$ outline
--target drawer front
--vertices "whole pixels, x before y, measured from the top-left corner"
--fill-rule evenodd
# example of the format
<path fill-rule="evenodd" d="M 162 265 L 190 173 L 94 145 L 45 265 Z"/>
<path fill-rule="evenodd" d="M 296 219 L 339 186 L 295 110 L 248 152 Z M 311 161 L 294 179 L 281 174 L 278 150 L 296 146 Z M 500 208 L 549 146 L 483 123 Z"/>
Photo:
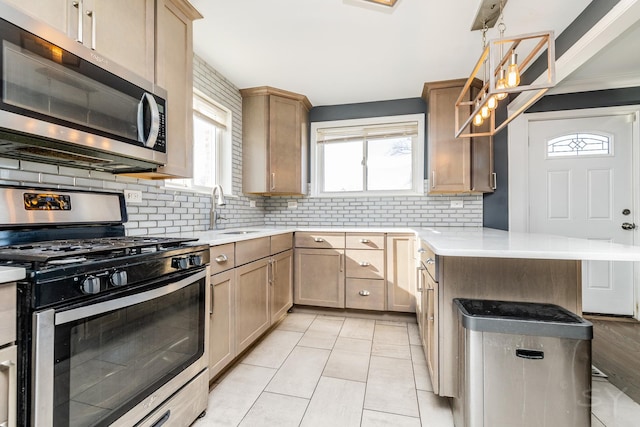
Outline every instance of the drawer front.
<path fill-rule="evenodd" d="M 293 248 L 293 233 L 286 233 L 282 234 L 271 236 L 271 254 L 276 254 Z"/>
<path fill-rule="evenodd" d="M 12 342 L 16 340 L 16 283 L 8 283 L 6 284 L 0 284 L 0 346 Z"/>
<path fill-rule="evenodd" d="M 262 237 L 264 238 L 259 238 L 241 241 L 236 242 L 236 266 L 238 266 L 269 256 L 271 247 L 270 241 L 270 237 Z"/>
<path fill-rule="evenodd" d="M 353 233 L 346 233 L 346 249 L 384 249 L 385 245 L 385 237 L 383 233 L 377 234 Z"/>
<path fill-rule="evenodd" d="M 302 232 L 295 232 L 295 247 L 312 248 L 345 248 L 345 233 L 324 233 Z"/>
<path fill-rule="evenodd" d="M 436 281 L 438 280 L 437 276 L 436 261 L 436 255 L 425 243 L 421 241 L 420 244 L 420 249 L 418 249 L 420 255 L 420 259 L 423 264 L 426 265 L 427 270 L 432 278 Z"/>
<path fill-rule="evenodd" d="M 385 291 L 384 280 L 362 279 L 347 278 L 346 283 L 346 307 L 351 308 L 383 311 L 385 308 Z"/>
<path fill-rule="evenodd" d="M 354 278 L 373 279 L 384 279 L 385 277 L 384 250 L 346 250 L 346 277 Z"/>
<path fill-rule="evenodd" d="M 210 248 L 210 259 L 211 273 L 214 274 L 230 269 L 235 267 L 235 247 L 233 242 L 228 244 L 214 246 Z"/>

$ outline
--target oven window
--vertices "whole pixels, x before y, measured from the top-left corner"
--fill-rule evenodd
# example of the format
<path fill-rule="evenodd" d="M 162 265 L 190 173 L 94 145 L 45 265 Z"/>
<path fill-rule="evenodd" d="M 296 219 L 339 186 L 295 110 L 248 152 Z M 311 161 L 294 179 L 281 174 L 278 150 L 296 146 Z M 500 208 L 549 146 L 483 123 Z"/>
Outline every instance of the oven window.
<path fill-rule="evenodd" d="M 204 351 L 205 279 L 196 282 L 170 294 L 141 303 L 88 318 L 56 326 L 55 335 L 54 426 L 107 426 L 202 356 Z"/>

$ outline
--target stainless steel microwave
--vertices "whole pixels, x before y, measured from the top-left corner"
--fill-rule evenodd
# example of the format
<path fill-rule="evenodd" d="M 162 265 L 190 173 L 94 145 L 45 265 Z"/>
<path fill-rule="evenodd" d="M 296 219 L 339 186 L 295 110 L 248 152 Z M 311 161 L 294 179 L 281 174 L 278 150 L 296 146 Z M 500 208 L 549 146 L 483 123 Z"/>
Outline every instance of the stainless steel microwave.
<path fill-rule="evenodd" d="M 151 171 L 167 162 L 166 122 L 166 91 L 73 40 L 63 33 L 0 2 L 0 157 L 4 157 L 121 173 Z"/>

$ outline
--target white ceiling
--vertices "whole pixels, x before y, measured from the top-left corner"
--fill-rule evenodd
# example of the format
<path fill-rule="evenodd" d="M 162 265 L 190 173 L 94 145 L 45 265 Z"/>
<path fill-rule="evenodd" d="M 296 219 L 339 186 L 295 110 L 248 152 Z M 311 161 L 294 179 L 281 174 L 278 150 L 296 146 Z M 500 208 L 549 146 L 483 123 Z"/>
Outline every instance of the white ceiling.
<path fill-rule="evenodd" d="M 190 0 L 205 18 L 194 23 L 194 51 L 239 88 L 268 85 L 306 95 L 314 106 L 408 98 L 420 96 L 424 82 L 467 77 L 481 52 L 481 33 L 469 31 L 481 0 L 399 0 L 393 10 L 358 0 Z M 557 36 L 571 23 L 591 0 L 508 0 L 504 13 L 506 36 L 553 29 Z M 487 38 L 497 38 L 497 30 L 491 28 Z"/>

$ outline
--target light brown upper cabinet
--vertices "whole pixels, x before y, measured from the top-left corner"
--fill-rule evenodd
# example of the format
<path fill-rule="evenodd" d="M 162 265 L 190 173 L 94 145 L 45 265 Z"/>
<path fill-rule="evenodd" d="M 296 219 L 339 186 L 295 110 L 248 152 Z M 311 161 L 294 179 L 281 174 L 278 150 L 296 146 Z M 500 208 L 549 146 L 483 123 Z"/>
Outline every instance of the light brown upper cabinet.
<path fill-rule="evenodd" d="M 493 164 L 493 137 L 461 138 L 455 138 L 455 103 L 466 81 L 465 79 L 453 80 L 425 83 L 422 96 L 428 106 L 428 125 L 427 125 L 429 173 L 429 194 L 448 193 L 493 192 L 495 188 L 495 178 Z M 471 92 L 474 96 L 482 85 L 481 81 L 476 81 Z"/>
<path fill-rule="evenodd" d="M 240 90 L 243 100 L 243 192 L 249 194 L 276 195 L 300 195 L 306 192 L 306 170 L 307 158 L 306 154 L 308 135 L 308 115 L 311 105 L 306 96 L 270 87 L 265 86 Z"/>
<path fill-rule="evenodd" d="M 203 17 L 189 2 L 182 0 L 163 0 L 158 2 L 156 33 L 157 46 L 156 73 L 156 83 L 168 91 L 167 114 L 167 154 L 168 160 L 165 166 L 158 168 L 157 172 L 146 177 L 155 179 L 174 178 L 187 178 L 192 176 L 193 152 L 193 51 L 192 21 Z"/>
<path fill-rule="evenodd" d="M 65 33 L 71 38 L 96 51 L 97 55 L 102 56 L 151 81 L 154 81 L 155 15 L 155 0 L 141 0 L 137 1 L 123 0 L 8 0 L 8 2 L 27 13 Z"/>

